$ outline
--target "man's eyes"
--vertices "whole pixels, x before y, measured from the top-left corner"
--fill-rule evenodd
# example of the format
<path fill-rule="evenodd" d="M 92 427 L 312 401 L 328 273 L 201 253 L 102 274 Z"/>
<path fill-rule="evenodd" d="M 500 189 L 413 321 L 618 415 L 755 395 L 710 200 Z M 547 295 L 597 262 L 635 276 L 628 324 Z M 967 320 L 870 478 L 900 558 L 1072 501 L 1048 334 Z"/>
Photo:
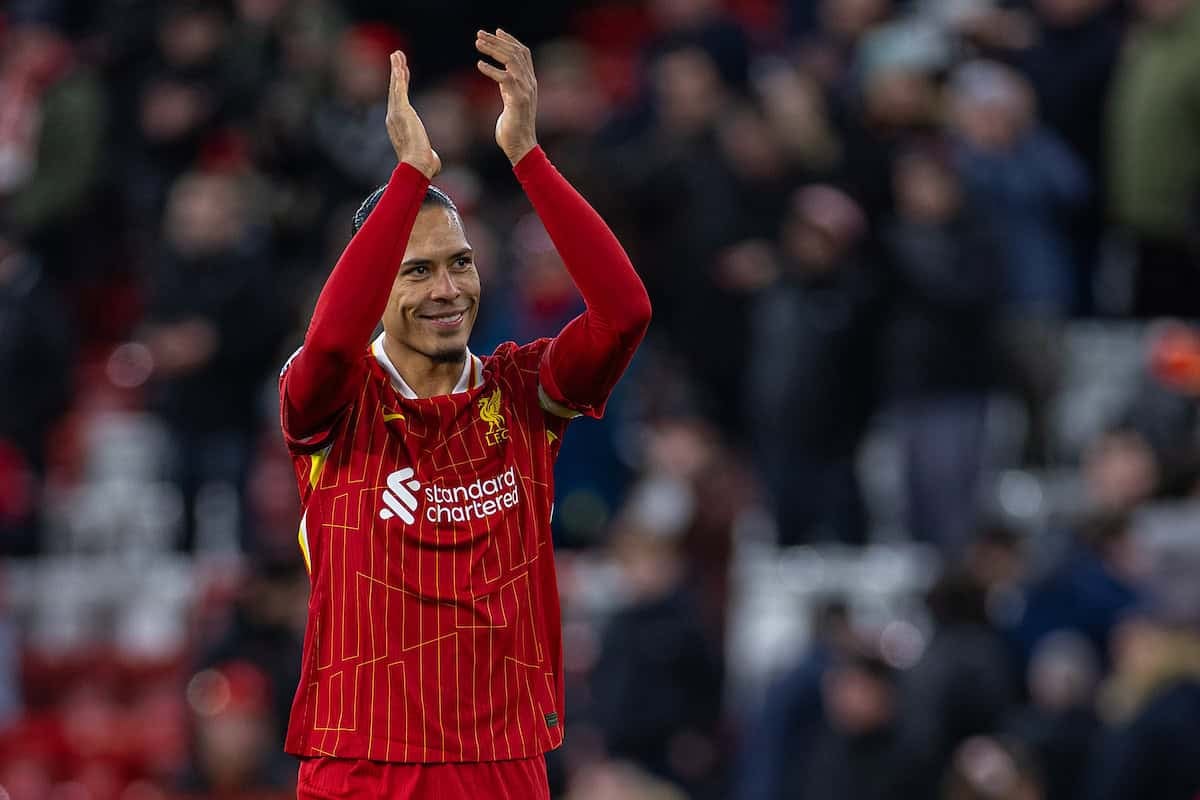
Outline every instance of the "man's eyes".
<path fill-rule="evenodd" d="M 428 265 L 415 265 L 405 270 L 403 274 L 406 276 L 418 277 L 425 277 L 432 273 L 432 267 Z M 473 258 L 470 256 L 462 256 L 455 259 L 451 264 L 451 268 L 462 271 L 464 271 L 473 267 Z"/>

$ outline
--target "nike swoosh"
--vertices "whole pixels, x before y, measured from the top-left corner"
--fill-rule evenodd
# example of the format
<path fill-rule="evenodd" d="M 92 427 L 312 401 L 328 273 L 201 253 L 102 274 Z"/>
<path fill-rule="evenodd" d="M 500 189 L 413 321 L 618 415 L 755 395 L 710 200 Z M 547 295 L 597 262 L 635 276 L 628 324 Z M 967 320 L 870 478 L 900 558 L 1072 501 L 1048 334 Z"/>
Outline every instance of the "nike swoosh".
<path fill-rule="evenodd" d="M 403 414 L 398 412 L 394 413 L 390 413 L 384 410 L 382 417 L 385 422 L 390 421 L 397 419 L 403 419 L 405 418 Z"/>

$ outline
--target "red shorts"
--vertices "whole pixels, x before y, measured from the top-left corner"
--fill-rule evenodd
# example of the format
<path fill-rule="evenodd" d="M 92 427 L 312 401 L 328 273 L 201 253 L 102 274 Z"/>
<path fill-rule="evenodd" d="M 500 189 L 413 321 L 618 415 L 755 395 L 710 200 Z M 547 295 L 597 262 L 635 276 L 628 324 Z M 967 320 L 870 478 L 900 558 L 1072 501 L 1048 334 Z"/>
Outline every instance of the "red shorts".
<path fill-rule="evenodd" d="M 420 764 L 327 758 L 302 758 L 299 769 L 297 791 L 298 800 L 345 800 L 363 798 L 380 798 L 384 800 L 550 800 L 545 757 L 537 756 L 532 758 L 506 761 Z"/>

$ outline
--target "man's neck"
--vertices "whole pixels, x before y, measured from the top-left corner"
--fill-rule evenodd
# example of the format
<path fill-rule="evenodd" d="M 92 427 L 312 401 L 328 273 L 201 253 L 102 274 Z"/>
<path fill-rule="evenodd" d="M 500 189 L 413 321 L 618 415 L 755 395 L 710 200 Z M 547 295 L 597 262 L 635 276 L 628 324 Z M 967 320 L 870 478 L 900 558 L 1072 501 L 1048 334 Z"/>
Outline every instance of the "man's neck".
<path fill-rule="evenodd" d="M 451 394 L 459 381 L 465 365 L 466 351 L 464 350 L 462 358 L 452 362 L 446 361 L 436 361 L 423 354 L 407 348 L 386 335 L 383 338 L 383 350 L 403 380 L 419 398 L 423 398 Z"/>

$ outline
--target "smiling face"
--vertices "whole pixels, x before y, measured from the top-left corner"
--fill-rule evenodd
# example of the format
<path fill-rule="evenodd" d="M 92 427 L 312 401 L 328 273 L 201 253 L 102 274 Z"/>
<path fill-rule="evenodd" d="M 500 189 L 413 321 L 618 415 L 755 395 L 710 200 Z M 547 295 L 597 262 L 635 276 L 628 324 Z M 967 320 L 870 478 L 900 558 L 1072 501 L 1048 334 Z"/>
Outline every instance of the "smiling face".
<path fill-rule="evenodd" d="M 438 204 L 426 204 L 418 214 L 383 317 L 383 325 L 388 338 L 407 351 L 424 357 L 435 363 L 460 362 L 465 358 L 468 339 L 478 312 L 480 281 L 474 263 L 472 249 L 466 238 L 462 222 L 457 213 Z"/>

